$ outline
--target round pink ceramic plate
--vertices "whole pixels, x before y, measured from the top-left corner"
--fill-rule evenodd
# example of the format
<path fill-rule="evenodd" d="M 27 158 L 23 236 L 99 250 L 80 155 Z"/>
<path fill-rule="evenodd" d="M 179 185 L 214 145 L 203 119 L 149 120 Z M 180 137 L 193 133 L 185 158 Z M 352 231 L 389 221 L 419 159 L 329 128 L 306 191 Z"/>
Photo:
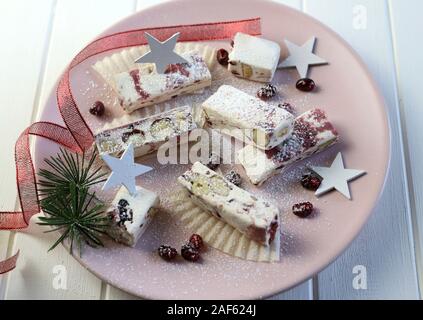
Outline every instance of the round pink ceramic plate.
<path fill-rule="evenodd" d="M 321 270 L 337 257 L 352 242 L 367 220 L 383 188 L 389 161 L 389 150 L 390 134 L 383 101 L 365 66 L 349 46 L 337 35 L 319 22 L 302 13 L 275 3 L 261 1 L 227 0 L 200 1 L 194 0 L 183 0 L 170 2 L 147 9 L 125 19 L 107 30 L 104 34 L 138 28 L 232 20 L 261 16 L 263 36 L 281 44 L 283 57 L 287 57 L 287 50 L 283 42 L 284 37 L 300 45 L 315 35 L 318 39 L 316 53 L 331 63 L 327 66 L 313 67 L 310 76 L 319 84 L 319 90 L 311 94 L 304 94 L 294 89 L 296 71 L 279 71 L 276 81 L 287 89 L 282 93 L 285 99 L 296 104 L 298 111 L 303 111 L 316 107 L 323 108 L 339 131 L 342 138 L 342 143 L 307 162 L 319 165 L 329 164 L 338 151 L 343 151 L 346 167 L 365 170 L 368 174 L 350 184 L 353 200 L 349 201 L 336 191 L 319 199 L 299 186 L 298 179 L 306 163 L 301 164 L 282 177 L 271 180 L 260 190 L 260 194 L 276 203 L 282 211 L 282 234 L 281 262 L 272 264 L 249 262 L 228 256 L 212 249 L 206 252 L 201 263 L 166 263 L 156 256 L 156 247 L 165 242 L 178 247 L 191 234 L 168 214 L 162 214 L 154 222 L 134 249 L 108 242 L 104 249 L 87 249 L 79 260 L 86 267 L 102 279 L 132 294 L 146 298 L 163 299 L 187 299 L 216 298 L 229 299 L 266 297 L 295 286 Z M 90 65 L 99 57 L 95 57 L 75 69 L 72 73 L 72 88 L 83 115 L 95 99 L 106 99 L 87 74 Z M 182 166 L 159 167 L 153 162 L 156 170 L 142 177 L 141 184 L 153 190 L 175 185 L 175 178 L 187 168 Z M 293 203 L 301 200 L 314 202 L 319 212 L 311 218 L 302 220 L 289 213 Z M 43 139 L 37 139 L 35 154 L 37 169 L 42 163 L 44 158 L 55 153 L 59 147 Z M 42 119 L 62 123 L 55 102 L 55 95 L 53 91 L 43 113 Z"/>

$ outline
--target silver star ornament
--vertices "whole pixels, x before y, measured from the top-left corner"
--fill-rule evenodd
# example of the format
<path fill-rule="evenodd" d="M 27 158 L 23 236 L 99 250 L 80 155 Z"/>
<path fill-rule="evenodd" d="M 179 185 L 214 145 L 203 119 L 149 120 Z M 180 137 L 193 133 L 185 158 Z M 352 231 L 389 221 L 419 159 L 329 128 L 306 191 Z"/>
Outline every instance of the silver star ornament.
<path fill-rule="evenodd" d="M 131 143 L 120 158 L 115 158 L 109 155 L 103 155 L 102 158 L 106 163 L 108 167 L 113 171 L 103 186 L 102 190 L 106 190 L 114 187 L 118 185 L 124 185 L 131 195 L 136 195 L 136 187 L 135 178 L 138 176 L 153 170 L 153 168 L 135 163 L 134 162 L 134 148 L 132 143 Z"/>
<path fill-rule="evenodd" d="M 338 191 L 351 201 L 351 197 L 348 182 L 349 182 L 365 174 L 366 172 L 361 170 L 345 169 L 343 161 L 342 154 L 338 152 L 338 154 L 330 167 L 311 167 L 312 170 L 320 176 L 323 180 L 315 195 L 320 196 L 334 189 Z"/>
<path fill-rule="evenodd" d="M 316 41 L 316 37 L 313 37 L 301 46 L 295 44 L 286 39 L 285 38 L 285 42 L 288 48 L 290 54 L 287 59 L 286 59 L 278 65 L 278 68 L 291 68 L 295 67 L 300 75 L 301 78 L 307 78 L 308 72 L 310 66 L 321 65 L 327 64 L 328 62 L 313 53 L 314 48 Z"/>
<path fill-rule="evenodd" d="M 156 65 L 156 69 L 158 73 L 163 74 L 168 66 L 168 65 L 172 64 L 189 63 L 183 57 L 174 52 L 174 49 L 180 34 L 179 32 L 174 34 L 173 36 L 163 42 L 158 40 L 149 33 L 145 32 L 145 33 L 150 49 L 151 50 L 136 60 L 135 63 L 153 63 Z"/>

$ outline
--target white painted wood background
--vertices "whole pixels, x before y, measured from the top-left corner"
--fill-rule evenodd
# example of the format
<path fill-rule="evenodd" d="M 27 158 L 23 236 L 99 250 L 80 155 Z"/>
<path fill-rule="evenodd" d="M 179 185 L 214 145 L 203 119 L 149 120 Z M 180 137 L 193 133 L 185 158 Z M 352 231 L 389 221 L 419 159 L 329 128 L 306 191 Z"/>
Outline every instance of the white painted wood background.
<path fill-rule="evenodd" d="M 422 66 L 419 34 L 423 28 L 421 16 L 423 1 L 419 0 L 275 0 L 303 11 L 317 18 L 335 30 L 349 42 L 362 56 L 383 92 L 389 111 L 392 134 L 392 162 L 386 189 L 371 219 L 351 247 L 330 266 L 312 279 L 289 291 L 273 297 L 273 299 L 420 299 L 423 280 L 423 148 L 420 124 L 423 120 L 423 96 L 421 92 L 420 73 Z M 42 106 L 57 78 L 74 55 L 93 38 L 113 23 L 138 10 L 162 2 L 162 0 L 30 0 L 10 1 L 0 0 L 0 36 L 2 43 L 0 54 L 0 131 L 2 150 L 0 161 L 0 210 L 17 209 L 13 148 L 18 135 L 32 122 L 37 120 Z M 0 261 L 20 248 L 23 252 L 16 270 L 0 278 L 0 299 L 125 299 L 133 297 L 104 283 L 81 266 L 60 246 L 53 253 L 46 253 L 55 235 L 45 235 L 33 222 L 24 232 L 0 232 Z M 353 268 L 359 264 L 367 267 L 368 290 L 355 290 L 352 284 Z M 52 283 L 56 264 L 65 265 L 68 274 L 67 290 L 54 290 Z M 359 13 L 367 13 L 367 28 L 358 29 L 355 18 Z"/>

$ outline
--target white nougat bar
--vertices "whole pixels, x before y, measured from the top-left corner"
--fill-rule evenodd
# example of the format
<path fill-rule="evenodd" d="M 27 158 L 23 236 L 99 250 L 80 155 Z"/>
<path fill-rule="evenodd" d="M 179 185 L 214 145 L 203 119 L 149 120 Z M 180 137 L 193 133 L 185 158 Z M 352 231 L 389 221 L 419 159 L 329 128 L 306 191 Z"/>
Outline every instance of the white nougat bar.
<path fill-rule="evenodd" d="M 191 169 L 178 178 L 179 183 L 187 189 L 193 202 L 220 219 L 237 229 L 251 239 L 267 246 L 273 241 L 277 232 L 279 232 L 279 209 L 268 202 L 258 198 L 246 191 L 236 186 L 223 177 L 199 162 L 195 162 Z"/>
<path fill-rule="evenodd" d="M 115 128 L 101 131 L 95 135 L 95 142 L 100 155 L 106 154 L 115 155 L 119 155 L 128 147 L 131 142 L 134 145 L 135 157 L 139 157 L 155 151 L 163 144 L 171 139 L 188 133 L 197 127 L 193 117 L 192 107 L 188 106 L 182 106 L 163 113 L 139 120 L 129 124 Z"/>
<path fill-rule="evenodd" d="M 129 113 L 140 108 L 166 101 L 181 95 L 194 92 L 211 85 L 211 74 L 206 64 L 201 55 L 195 52 L 191 52 L 180 54 L 190 63 L 175 64 L 169 65 L 164 74 L 158 74 L 154 69 L 152 73 L 142 74 L 139 68 L 134 69 L 130 71 L 116 74 L 114 78 L 114 87 L 119 97 L 120 104 L 124 111 Z"/>
<path fill-rule="evenodd" d="M 265 151 L 260 150 L 252 146 L 246 146 L 238 152 L 238 159 L 244 168 L 248 177 L 253 184 L 261 184 L 271 177 L 281 172 L 289 165 L 326 149 L 338 141 L 338 134 L 336 130 L 327 118 L 326 114 L 321 109 L 313 109 L 301 115 L 295 120 L 293 132 L 291 137 L 279 146 L 271 150 Z"/>
<path fill-rule="evenodd" d="M 139 68 L 142 75 L 143 74 L 150 74 L 154 69 L 154 63 L 139 64 L 134 62 L 140 57 L 150 51 L 149 45 L 140 45 L 142 46 L 129 47 L 118 51 L 106 56 L 100 60 L 96 61 L 92 68 L 99 77 L 115 90 L 113 79 L 115 75 L 124 72 Z M 177 42 L 174 50 L 177 54 L 181 54 L 189 52 L 195 52 L 201 55 L 208 66 L 209 70 L 213 69 L 217 62 L 216 57 L 216 49 L 202 42 Z"/>
<path fill-rule="evenodd" d="M 153 217 L 158 209 L 159 202 L 159 198 L 157 194 L 153 192 L 138 186 L 136 188 L 137 193 L 134 197 L 128 192 L 126 188 L 122 186 L 119 190 L 106 213 L 110 220 L 109 225 L 108 234 L 117 242 L 130 246 L 134 246 L 145 231 Z"/>
<path fill-rule="evenodd" d="M 280 57 L 280 46 L 275 42 L 265 39 L 241 33 L 237 33 L 234 38 L 234 42 L 233 49 L 229 55 L 229 59 L 228 70 L 236 76 L 259 82 L 271 82 L 277 67 Z"/>
<path fill-rule="evenodd" d="M 249 95 L 240 90 L 228 85 L 222 85 L 217 91 L 202 104 L 202 110 L 205 121 L 211 128 L 225 130 L 223 133 L 229 134 L 246 143 L 256 145 L 259 149 L 269 150 L 280 144 L 285 140 L 290 137 L 292 130 L 292 124 L 295 116 L 283 109 L 269 104 L 258 98 Z"/>

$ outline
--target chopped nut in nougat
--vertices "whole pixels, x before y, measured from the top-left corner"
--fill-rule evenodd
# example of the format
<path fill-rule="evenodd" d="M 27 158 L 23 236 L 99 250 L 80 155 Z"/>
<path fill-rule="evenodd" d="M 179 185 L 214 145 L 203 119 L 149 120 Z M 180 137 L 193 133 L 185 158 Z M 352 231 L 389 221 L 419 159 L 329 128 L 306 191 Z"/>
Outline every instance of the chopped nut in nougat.
<path fill-rule="evenodd" d="M 122 126 L 116 128 L 104 130 L 95 135 L 95 141 L 100 155 L 106 154 L 115 155 L 119 155 L 128 147 L 131 142 L 134 145 L 135 157 L 139 157 L 155 151 L 163 144 L 171 139 L 188 133 L 197 127 L 193 119 L 192 108 L 188 106 L 184 106 L 150 117 Z"/>
<path fill-rule="evenodd" d="M 228 70 L 236 76 L 245 78 L 250 80 L 262 82 L 271 82 L 277 67 L 280 57 L 280 46 L 275 42 L 265 39 L 241 33 L 237 33 L 234 38 L 234 44 L 233 49 L 229 55 L 229 59 Z"/>
<path fill-rule="evenodd" d="M 248 192 L 236 186 L 220 175 L 210 169 L 199 162 L 195 162 L 191 169 L 178 178 L 179 183 L 187 189 L 194 203 L 235 228 L 251 239 L 265 245 L 269 245 L 273 240 L 277 232 L 279 232 L 279 209 L 268 202 L 261 199 L 257 198 Z"/>

